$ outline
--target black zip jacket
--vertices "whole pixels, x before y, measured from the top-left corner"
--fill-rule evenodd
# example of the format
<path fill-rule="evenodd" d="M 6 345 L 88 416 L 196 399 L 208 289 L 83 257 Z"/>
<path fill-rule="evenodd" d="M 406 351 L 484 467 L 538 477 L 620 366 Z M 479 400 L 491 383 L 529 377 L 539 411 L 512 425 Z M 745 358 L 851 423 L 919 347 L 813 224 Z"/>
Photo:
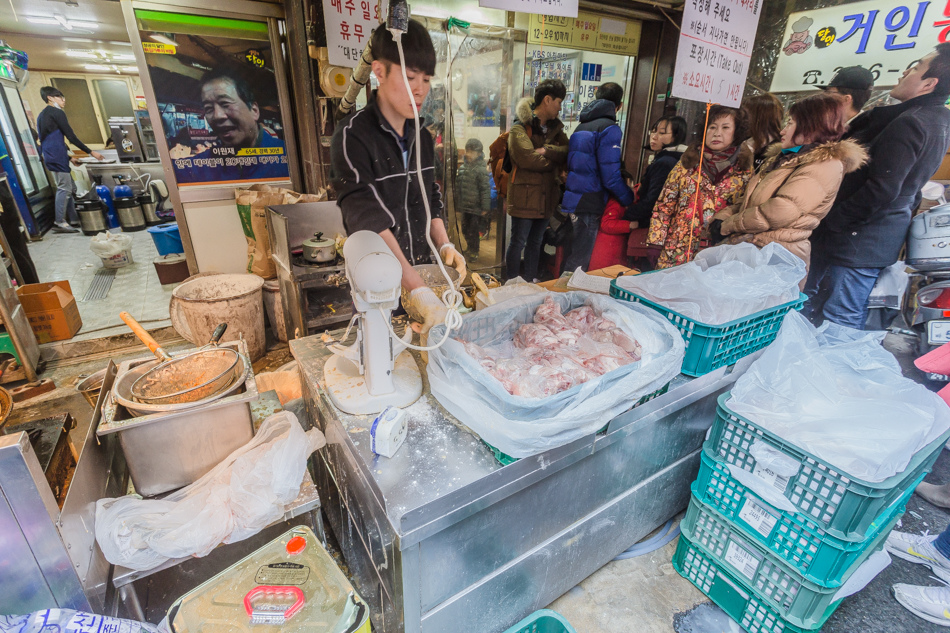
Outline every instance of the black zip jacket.
<path fill-rule="evenodd" d="M 414 265 L 432 262 L 432 254 L 426 239 L 426 218 L 424 205 L 416 175 L 415 121 L 407 119 L 403 141 L 385 121 L 374 98 L 366 107 L 338 123 L 331 143 L 331 176 L 347 233 L 365 230 L 381 233 L 387 229 L 392 231 L 408 261 Z M 443 206 L 440 189 L 434 174 L 434 144 L 431 134 L 423 127 L 421 134 L 423 181 L 429 197 L 432 219 L 443 219 Z M 405 163 L 403 151 L 404 143 L 407 150 Z"/>
<path fill-rule="evenodd" d="M 680 159 L 683 152 L 680 148 L 686 146 L 670 146 L 662 149 L 655 154 L 654 159 L 646 169 L 641 179 L 638 195 L 638 201 L 627 207 L 624 216 L 624 220 L 638 222 L 641 229 L 648 228 L 651 220 L 654 208 L 659 198 L 669 174 Z"/>

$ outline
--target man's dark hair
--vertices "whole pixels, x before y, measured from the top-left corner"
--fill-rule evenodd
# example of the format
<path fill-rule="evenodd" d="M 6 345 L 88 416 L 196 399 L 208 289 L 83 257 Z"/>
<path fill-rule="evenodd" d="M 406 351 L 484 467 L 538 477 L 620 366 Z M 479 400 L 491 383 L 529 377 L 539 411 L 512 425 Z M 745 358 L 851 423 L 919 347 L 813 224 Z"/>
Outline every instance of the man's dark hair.
<path fill-rule="evenodd" d="M 407 32 L 401 35 L 402 46 L 405 57 L 405 67 L 409 70 L 423 73 L 430 76 L 435 74 L 436 62 L 436 54 L 430 35 L 424 26 L 416 20 L 409 20 Z M 384 25 L 375 28 L 370 41 L 372 58 L 388 64 L 401 64 L 398 48 L 392 34 Z"/>
<path fill-rule="evenodd" d="M 612 82 L 602 84 L 598 87 L 595 93 L 595 99 L 602 99 L 610 101 L 614 103 L 616 107 L 620 107 L 623 99 L 623 89 L 619 84 Z"/>
<path fill-rule="evenodd" d="M 871 87 L 866 90 L 842 87 L 834 87 L 838 94 L 850 96 L 852 101 L 853 108 L 858 111 L 862 110 L 865 104 L 870 100 L 872 93 Z"/>
<path fill-rule="evenodd" d="M 565 99 L 567 92 L 566 87 L 562 81 L 557 79 L 545 79 L 536 87 L 534 98 L 534 108 L 538 107 L 546 96 L 550 96 L 554 99 Z"/>
<path fill-rule="evenodd" d="M 64 97 L 63 93 L 58 89 L 54 87 L 50 86 L 43 86 L 40 90 L 40 96 L 44 103 L 49 103 L 49 97 Z"/>
<path fill-rule="evenodd" d="M 937 54 L 930 62 L 928 70 L 924 73 L 923 78 L 938 78 L 938 83 L 933 92 L 935 95 L 947 97 L 950 96 L 950 42 L 944 42 L 936 46 L 935 51 Z"/>
<path fill-rule="evenodd" d="M 246 80 L 238 73 L 229 70 L 224 68 L 210 70 L 203 76 L 200 83 L 202 87 L 213 80 L 220 79 L 226 79 L 232 82 L 239 98 L 246 103 L 247 107 L 251 108 L 256 101 L 255 95 Z"/>

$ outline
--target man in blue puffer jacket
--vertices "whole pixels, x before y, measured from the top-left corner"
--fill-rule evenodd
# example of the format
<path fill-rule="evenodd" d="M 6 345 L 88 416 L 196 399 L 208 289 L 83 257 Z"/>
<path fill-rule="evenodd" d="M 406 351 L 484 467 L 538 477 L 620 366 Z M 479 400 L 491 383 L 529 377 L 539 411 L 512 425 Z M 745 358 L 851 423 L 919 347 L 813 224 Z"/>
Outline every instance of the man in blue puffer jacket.
<path fill-rule="evenodd" d="M 620 109 L 624 92 L 620 85 L 611 82 L 600 85 L 595 94 L 595 99 L 584 108 L 580 116 L 581 123 L 569 139 L 568 174 L 562 204 L 562 211 L 573 215 L 573 236 L 572 251 L 565 264 L 565 270 L 572 272 L 579 266 L 586 270 L 590 260 L 602 216 L 608 197 L 613 195 L 624 208 L 633 202 L 633 194 L 621 174 L 622 152 L 622 131 L 616 121 L 616 114 Z"/>

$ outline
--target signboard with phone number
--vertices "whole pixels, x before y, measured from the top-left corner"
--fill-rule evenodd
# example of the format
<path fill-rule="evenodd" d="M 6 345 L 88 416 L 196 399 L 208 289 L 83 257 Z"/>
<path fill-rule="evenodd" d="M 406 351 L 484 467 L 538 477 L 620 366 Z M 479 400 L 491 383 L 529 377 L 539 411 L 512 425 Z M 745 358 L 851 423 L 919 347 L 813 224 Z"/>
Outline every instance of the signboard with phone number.
<path fill-rule="evenodd" d="M 788 92 L 808 90 L 828 83 L 837 71 L 844 67 L 859 66 L 869 69 L 874 77 L 876 87 L 889 87 L 897 84 L 905 70 L 950 37 L 950 0 L 873 0 L 828 8 L 797 12 L 789 15 L 776 69 L 770 88 L 772 92 Z"/>
<path fill-rule="evenodd" d="M 625 20 L 603 17 L 591 13 L 579 12 L 575 18 L 547 15 L 543 16 L 532 14 L 529 18 L 528 43 L 540 45 L 634 56 L 638 54 L 642 23 L 636 20 Z"/>

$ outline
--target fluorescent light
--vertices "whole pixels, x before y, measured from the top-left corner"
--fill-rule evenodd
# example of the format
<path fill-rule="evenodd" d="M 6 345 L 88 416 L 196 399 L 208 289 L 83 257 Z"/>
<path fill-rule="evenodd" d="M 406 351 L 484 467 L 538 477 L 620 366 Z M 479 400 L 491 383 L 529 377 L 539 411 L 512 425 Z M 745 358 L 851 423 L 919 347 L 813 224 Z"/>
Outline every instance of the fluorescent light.
<path fill-rule="evenodd" d="M 134 61 L 136 57 L 132 54 L 112 54 L 111 56 L 113 60 L 128 61 Z"/>
<path fill-rule="evenodd" d="M 92 64 L 88 64 L 83 67 L 87 70 L 100 71 L 108 71 L 113 69 L 109 66 Z"/>
<path fill-rule="evenodd" d="M 27 21 L 35 24 L 52 25 L 60 25 L 59 21 L 54 18 L 50 17 L 26 17 Z"/>
<path fill-rule="evenodd" d="M 82 38 L 62 37 L 62 41 L 68 42 L 85 43 L 93 43 L 94 40 L 86 38 Z"/>
<path fill-rule="evenodd" d="M 73 28 L 88 29 L 95 29 L 99 27 L 99 22 L 89 21 L 83 21 L 69 20 L 61 15 L 57 14 L 52 17 L 32 16 L 26 16 L 27 21 L 35 24 L 50 25 L 54 25 L 59 26 L 66 30 L 72 30 Z M 90 41 L 88 40 L 80 40 L 83 41 Z"/>
<path fill-rule="evenodd" d="M 97 29 L 99 25 L 99 22 L 85 21 L 81 21 L 69 20 L 68 22 L 71 27 L 89 29 Z"/>
<path fill-rule="evenodd" d="M 177 47 L 177 42 L 174 40 L 164 35 L 160 34 L 150 34 L 150 38 L 156 41 L 170 46 Z"/>
<path fill-rule="evenodd" d="M 131 42 L 113 41 L 108 42 L 113 45 L 120 46 L 125 46 L 130 47 L 132 46 Z"/>
<path fill-rule="evenodd" d="M 125 66 L 120 69 L 124 72 L 138 72 L 138 70 L 137 66 Z"/>
<path fill-rule="evenodd" d="M 70 57 L 82 58 L 91 59 L 96 59 L 97 55 L 93 52 L 89 51 L 68 49 L 65 54 Z"/>

